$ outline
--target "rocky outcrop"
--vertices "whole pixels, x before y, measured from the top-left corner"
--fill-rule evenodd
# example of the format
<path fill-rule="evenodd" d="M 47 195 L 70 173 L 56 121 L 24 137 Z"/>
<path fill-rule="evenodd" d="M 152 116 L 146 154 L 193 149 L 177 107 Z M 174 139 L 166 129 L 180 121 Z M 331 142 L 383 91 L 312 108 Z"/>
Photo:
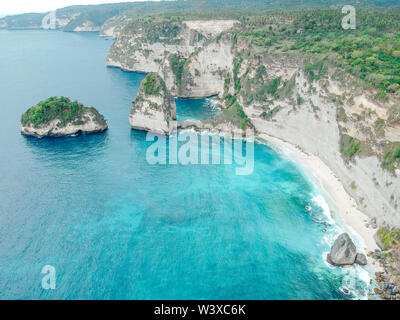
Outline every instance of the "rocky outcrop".
<path fill-rule="evenodd" d="M 184 21 L 177 19 L 164 19 L 152 20 L 145 19 L 135 21 L 125 27 L 111 48 L 106 60 L 108 66 L 118 67 L 128 71 L 149 72 L 158 72 L 163 75 L 163 69 L 162 65 L 165 60 L 169 61 L 169 55 L 174 54 L 184 59 L 186 59 L 196 51 L 201 48 L 211 39 L 220 33 L 234 27 L 238 22 L 234 20 L 202 20 Z M 206 59 L 210 63 L 209 54 L 218 54 L 220 48 L 211 46 L 207 52 L 203 53 L 200 59 Z M 109 31 L 103 33 L 108 35 L 116 32 L 110 27 Z M 217 66 L 218 60 L 213 64 Z M 229 59 L 224 63 L 229 64 Z M 168 87 L 171 91 L 173 87 Z"/>
<path fill-rule="evenodd" d="M 339 178 L 348 194 L 354 198 L 360 210 L 375 220 L 374 226 L 381 225 L 385 222 L 394 226 L 400 226 L 400 187 L 399 170 L 392 172 L 382 167 L 385 150 L 381 146 L 389 146 L 400 141 L 392 132 L 400 133 L 400 129 L 384 127 L 385 135 L 382 139 L 377 133 L 376 124 L 387 119 L 391 107 L 396 103 L 394 99 L 387 102 L 379 102 L 374 100 L 375 91 L 371 88 L 367 91 L 362 88 L 363 84 L 343 70 L 325 64 L 326 72 L 319 80 L 311 81 L 309 76 L 305 71 L 307 63 L 301 56 L 295 54 L 267 55 L 257 55 L 257 58 L 244 59 L 238 73 L 242 87 L 239 99 L 244 111 L 254 126 L 257 132 L 278 138 L 298 147 L 305 152 L 319 157 L 335 174 Z M 352 141 L 359 149 L 355 155 L 350 153 L 351 146 L 346 146 L 347 141 Z M 343 139 L 347 135 L 353 137 Z M 233 87 L 228 88 L 233 93 Z"/>
<path fill-rule="evenodd" d="M 101 26 L 100 30 L 99 35 L 103 37 L 107 37 L 118 38 L 121 33 L 124 27 L 134 20 L 133 18 L 128 15 L 122 13 L 122 14 L 113 17 L 109 19 Z"/>
<path fill-rule="evenodd" d="M 391 300 L 400 300 L 400 229 L 392 229 L 384 227 L 378 230 L 376 237 L 379 240 L 382 251 L 378 250 L 374 252 L 369 252 L 367 255 L 379 261 L 382 271 L 381 271 L 375 273 L 377 283 L 381 289 L 375 288 L 375 293 L 379 295 L 382 299 Z"/>
<path fill-rule="evenodd" d="M 101 28 L 91 21 L 85 21 L 81 23 L 80 24 L 80 25 L 73 28 L 71 31 L 76 32 L 96 32 L 100 30 L 100 29 Z"/>
<path fill-rule="evenodd" d="M 60 119 L 55 119 L 47 124 L 36 126 L 32 124 L 22 125 L 21 128 L 21 133 L 25 135 L 40 137 L 60 137 L 73 135 L 81 133 L 90 134 L 102 132 L 108 129 L 107 123 L 103 120 L 99 120 L 99 113 L 93 110 L 89 110 L 84 112 L 79 120 L 74 120 L 73 122 L 69 122 L 63 125 L 60 125 Z"/>
<path fill-rule="evenodd" d="M 327 259 L 330 264 L 337 266 L 354 265 L 357 256 L 356 247 L 351 239 L 347 233 L 344 233 L 339 236 L 334 243 L 329 254 L 328 255 Z"/>
<path fill-rule="evenodd" d="M 77 101 L 72 101 L 68 98 L 64 97 L 51 97 L 40 102 L 36 105 L 28 109 L 21 117 L 21 134 L 40 137 L 48 136 L 55 137 L 59 137 L 83 133 L 96 133 L 104 131 L 108 129 L 108 127 L 103 115 L 102 115 L 93 107 L 86 107 Z"/>
<path fill-rule="evenodd" d="M 139 130 L 143 130 L 161 134 L 169 135 L 174 129 L 174 122 L 176 119 L 176 105 L 174 99 L 169 91 L 166 87 L 164 80 L 156 73 L 149 73 L 142 82 L 136 98 L 133 103 L 129 118 L 132 128 Z"/>
<path fill-rule="evenodd" d="M 249 129 L 243 130 L 234 123 L 224 120 L 222 116 L 220 121 L 216 121 L 215 119 L 209 120 L 198 121 L 188 120 L 177 124 L 177 128 L 183 130 L 193 130 L 200 133 L 217 134 L 221 135 L 225 135 L 235 137 L 254 137 L 254 132 Z"/>
<path fill-rule="evenodd" d="M 365 255 L 360 253 L 358 253 L 356 257 L 355 263 L 363 266 L 367 265 L 367 259 Z"/>
<path fill-rule="evenodd" d="M 127 26 L 112 46 L 106 60 L 108 66 L 118 67 L 128 71 L 147 72 L 158 72 L 160 68 L 160 63 L 171 54 L 178 54 L 186 58 L 198 48 L 202 46 L 206 40 L 204 36 L 195 30 L 189 28 L 184 22 L 178 21 L 161 19 L 157 21 L 147 20 L 139 20 Z"/>
<path fill-rule="evenodd" d="M 357 250 L 355 245 L 347 233 L 343 233 L 336 239 L 332 247 L 330 252 L 327 257 L 327 261 L 331 264 L 335 266 L 347 266 L 355 264 L 358 264 L 363 266 L 367 265 L 367 259 L 365 255 L 361 253 L 357 253 Z"/>

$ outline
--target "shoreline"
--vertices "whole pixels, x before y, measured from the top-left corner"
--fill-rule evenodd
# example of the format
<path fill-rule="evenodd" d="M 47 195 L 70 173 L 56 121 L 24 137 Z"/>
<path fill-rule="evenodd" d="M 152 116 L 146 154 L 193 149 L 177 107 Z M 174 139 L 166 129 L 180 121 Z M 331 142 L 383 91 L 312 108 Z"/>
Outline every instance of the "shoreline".
<path fill-rule="evenodd" d="M 364 225 L 371 219 L 358 209 L 356 202 L 345 190 L 341 181 L 321 159 L 315 155 L 309 154 L 292 144 L 283 140 L 264 133 L 261 133 L 255 136 L 260 139 L 262 144 L 263 142 L 273 148 L 276 146 L 278 150 L 289 151 L 289 158 L 295 162 L 299 167 L 319 185 L 331 202 L 337 209 L 334 213 L 334 217 L 344 224 L 353 233 L 360 238 L 362 247 L 356 249 L 366 254 L 370 251 L 375 251 L 378 247 L 374 239 L 376 230 L 368 228 Z M 373 266 L 378 267 L 372 259 L 368 257 L 370 263 L 366 266 Z"/>
<path fill-rule="evenodd" d="M 377 261 L 366 255 L 370 252 L 380 250 L 374 238 L 377 229 L 367 228 L 366 225 L 371 219 L 365 214 L 359 210 L 355 199 L 350 196 L 345 189 L 341 181 L 327 165 L 317 156 L 307 153 L 299 147 L 291 143 L 284 140 L 265 133 L 259 133 L 254 135 L 255 141 L 270 146 L 277 152 L 283 152 L 291 160 L 302 169 L 315 185 L 319 187 L 323 195 L 327 197 L 328 203 L 333 205 L 332 218 L 348 229 L 349 233 L 354 236 L 352 239 L 357 245 L 358 252 L 365 254 L 369 263 L 364 267 L 373 273 L 382 270 Z M 199 130 L 199 128 L 190 128 L 198 133 L 215 134 L 223 135 L 223 132 L 213 132 L 209 130 Z M 186 128 L 180 130 L 189 130 Z"/>

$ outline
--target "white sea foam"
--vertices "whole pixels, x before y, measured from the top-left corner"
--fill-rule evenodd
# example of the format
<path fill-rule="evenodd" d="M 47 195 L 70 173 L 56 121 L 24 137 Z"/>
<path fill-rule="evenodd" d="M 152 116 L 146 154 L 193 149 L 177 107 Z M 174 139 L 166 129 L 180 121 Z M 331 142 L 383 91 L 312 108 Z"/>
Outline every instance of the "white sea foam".
<path fill-rule="evenodd" d="M 209 106 L 209 107 L 214 108 L 220 110 L 220 108 L 218 106 L 218 101 L 212 98 L 206 98 L 205 100 Z"/>
<path fill-rule="evenodd" d="M 315 196 L 312 198 L 312 202 L 319 206 L 323 211 L 323 214 L 327 217 L 330 224 L 334 224 L 335 223 L 332 217 L 331 212 L 331 211 L 328 204 L 322 195 L 318 194 L 320 195 Z"/>
<path fill-rule="evenodd" d="M 353 295 L 355 300 L 364 300 L 368 299 L 368 293 L 371 288 L 371 281 L 372 279 L 368 271 L 361 267 L 356 265 L 352 266 L 354 267 L 349 268 L 346 275 L 343 280 L 342 288 L 346 288 Z M 345 273 L 344 269 L 343 270 Z"/>

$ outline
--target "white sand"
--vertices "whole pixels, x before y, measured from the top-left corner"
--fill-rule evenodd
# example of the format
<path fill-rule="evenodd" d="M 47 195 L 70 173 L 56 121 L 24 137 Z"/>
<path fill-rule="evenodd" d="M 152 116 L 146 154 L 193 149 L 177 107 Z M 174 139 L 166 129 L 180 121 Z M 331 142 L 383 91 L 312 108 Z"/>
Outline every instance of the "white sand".
<path fill-rule="evenodd" d="M 257 136 L 272 146 L 276 145 L 279 149 L 283 149 L 289 152 L 289 157 L 305 171 L 309 175 L 313 176 L 314 179 L 319 182 L 320 186 L 329 198 L 330 202 L 334 204 L 337 210 L 338 216 L 334 217 L 345 224 L 351 231 L 360 237 L 362 248 L 356 248 L 361 252 L 367 253 L 378 248 L 374 239 L 375 230 L 366 227 L 365 224 L 370 220 L 365 214 L 358 210 L 356 202 L 345 190 L 341 182 L 324 162 L 316 156 L 307 153 L 295 146 L 278 138 L 265 134 L 261 134 Z"/>

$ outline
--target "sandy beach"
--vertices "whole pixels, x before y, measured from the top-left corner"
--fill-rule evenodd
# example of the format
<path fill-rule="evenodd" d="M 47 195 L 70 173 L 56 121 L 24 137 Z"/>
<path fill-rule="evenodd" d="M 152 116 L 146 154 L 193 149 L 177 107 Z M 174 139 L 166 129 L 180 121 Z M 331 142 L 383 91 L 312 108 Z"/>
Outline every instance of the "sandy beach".
<path fill-rule="evenodd" d="M 284 148 L 290 158 L 318 183 L 329 198 L 330 202 L 336 206 L 337 214 L 334 218 L 345 224 L 353 233 L 361 238 L 362 248 L 358 248 L 359 251 L 363 251 L 365 254 L 378 248 L 374 239 L 375 230 L 366 227 L 366 223 L 371 219 L 359 210 L 358 210 L 356 202 L 345 190 L 341 182 L 324 162 L 316 156 L 306 153 L 299 148 L 287 142 L 275 137 L 265 134 L 259 134 L 258 137 L 272 147 L 276 146 L 280 149 Z"/>

